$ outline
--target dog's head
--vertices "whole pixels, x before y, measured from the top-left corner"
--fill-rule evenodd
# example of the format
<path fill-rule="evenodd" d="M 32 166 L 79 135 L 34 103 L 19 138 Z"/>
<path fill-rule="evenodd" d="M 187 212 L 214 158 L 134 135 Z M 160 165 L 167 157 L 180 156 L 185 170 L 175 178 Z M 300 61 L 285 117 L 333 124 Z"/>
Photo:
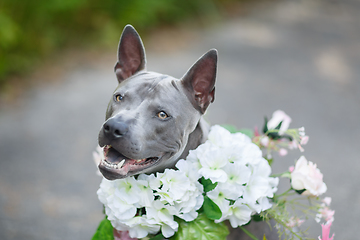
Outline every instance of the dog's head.
<path fill-rule="evenodd" d="M 112 96 L 106 112 L 106 120 L 99 133 L 99 145 L 104 148 L 105 160 L 100 163 L 99 168 L 104 177 L 111 180 L 139 174 L 159 171 L 173 167 L 184 150 L 190 135 L 197 126 L 202 115 L 214 98 L 217 58 L 217 50 L 211 50 L 202 56 L 188 71 L 181 79 L 157 73 L 146 71 L 146 60 L 144 47 L 138 34 L 132 26 L 127 25 L 124 29 L 120 39 L 118 50 L 118 60 L 115 66 L 115 71 L 119 84 Z"/>

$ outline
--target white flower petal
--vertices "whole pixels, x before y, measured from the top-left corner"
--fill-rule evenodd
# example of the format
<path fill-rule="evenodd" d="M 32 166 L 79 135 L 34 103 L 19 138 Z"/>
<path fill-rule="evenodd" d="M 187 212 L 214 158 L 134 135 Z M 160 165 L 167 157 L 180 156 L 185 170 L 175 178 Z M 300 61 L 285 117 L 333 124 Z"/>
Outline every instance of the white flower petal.
<path fill-rule="evenodd" d="M 179 230 L 178 229 L 178 227 L 174 228 L 171 227 L 165 224 L 161 226 L 161 230 L 162 234 L 165 238 L 168 238 L 174 235 L 175 231 Z"/>
<path fill-rule="evenodd" d="M 200 174 L 206 179 L 211 179 L 211 180 L 213 183 L 218 182 L 225 182 L 227 179 L 227 175 L 225 171 L 221 169 L 217 169 L 213 170 L 208 168 L 201 168 L 199 171 Z"/>
<path fill-rule="evenodd" d="M 244 204 L 239 200 L 240 201 L 235 202 L 233 206 L 232 207 L 232 213 L 228 218 L 232 227 L 235 228 L 236 228 L 239 226 L 241 226 L 247 223 L 251 220 L 252 211 L 248 206 Z"/>

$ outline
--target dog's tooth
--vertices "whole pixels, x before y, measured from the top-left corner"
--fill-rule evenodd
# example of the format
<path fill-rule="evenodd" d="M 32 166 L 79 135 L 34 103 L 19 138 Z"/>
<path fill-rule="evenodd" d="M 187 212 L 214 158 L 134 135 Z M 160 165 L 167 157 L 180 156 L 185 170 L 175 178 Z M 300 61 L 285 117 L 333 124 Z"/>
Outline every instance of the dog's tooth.
<path fill-rule="evenodd" d="M 114 166 L 110 163 L 106 161 L 104 161 L 105 166 L 110 167 Z"/>
<path fill-rule="evenodd" d="M 125 161 L 125 159 L 124 159 L 119 163 L 117 164 L 117 168 L 119 168 L 120 169 L 123 165 Z"/>

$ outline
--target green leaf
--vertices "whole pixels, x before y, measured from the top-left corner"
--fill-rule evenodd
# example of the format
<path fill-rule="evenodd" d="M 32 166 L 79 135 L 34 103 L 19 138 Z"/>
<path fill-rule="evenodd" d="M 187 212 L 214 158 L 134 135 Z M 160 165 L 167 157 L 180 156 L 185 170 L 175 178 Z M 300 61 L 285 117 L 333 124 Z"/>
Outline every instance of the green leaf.
<path fill-rule="evenodd" d="M 280 136 L 278 132 L 271 132 L 267 134 L 268 137 L 274 140 L 277 140 L 282 138 L 281 134 Z"/>
<path fill-rule="evenodd" d="M 113 229 L 113 228 L 110 221 L 109 220 L 105 218 L 105 219 L 101 221 L 99 225 L 97 230 L 92 238 L 92 240 L 114 240 Z"/>
<path fill-rule="evenodd" d="M 244 134 L 251 138 L 253 138 L 254 137 L 253 130 L 245 128 L 243 128 L 239 130 L 233 125 L 220 125 L 229 131 L 231 133 L 237 133 L 239 132 Z"/>
<path fill-rule="evenodd" d="M 268 163 L 271 167 L 274 159 L 272 157 L 271 159 L 265 158 L 268 162 Z"/>
<path fill-rule="evenodd" d="M 256 214 L 252 216 L 252 220 L 254 220 L 256 222 L 264 221 L 265 220 L 263 216 L 258 214 Z"/>
<path fill-rule="evenodd" d="M 294 191 L 301 195 L 305 190 L 306 192 L 306 189 L 301 189 L 303 190 L 296 190 Z"/>
<path fill-rule="evenodd" d="M 204 191 L 205 193 L 210 191 L 214 189 L 217 185 L 217 182 L 213 183 L 212 182 L 210 179 L 205 179 L 203 176 L 200 180 L 200 182 L 203 186 L 204 187 Z"/>
<path fill-rule="evenodd" d="M 243 232 L 244 230 L 244 234 L 245 232 L 250 238 L 254 240 L 258 240 L 259 239 L 254 236 L 256 235 L 254 235 L 248 230 L 243 226 L 239 226 L 239 227 Z"/>
<path fill-rule="evenodd" d="M 264 135 L 268 130 L 268 127 L 267 126 L 268 120 L 266 116 L 264 118 L 264 124 L 263 131 Z"/>
<path fill-rule="evenodd" d="M 283 175 L 282 173 L 280 177 L 286 178 L 290 178 L 291 180 L 291 173 L 288 171 L 284 172 Z"/>
<path fill-rule="evenodd" d="M 205 196 L 204 199 L 203 208 L 204 212 L 209 219 L 216 220 L 220 219 L 222 215 L 222 213 L 219 207 L 207 196 Z"/>
<path fill-rule="evenodd" d="M 233 125 L 224 124 L 226 125 L 220 125 L 231 133 L 237 133 L 238 132 L 237 128 Z"/>
<path fill-rule="evenodd" d="M 277 127 L 274 128 L 278 130 L 280 129 L 283 122 L 282 120 L 277 126 Z"/>
<path fill-rule="evenodd" d="M 228 229 L 224 222 L 216 223 L 208 218 L 207 218 L 205 214 L 199 214 L 197 218 L 193 221 L 189 222 L 179 219 L 179 226 L 178 230 L 174 236 L 169 239 L 172 240 L 187 240 L 191 239 L 204 240 L 224 240 L 229 233 Z"/>
<path fill-rule="evenodd" d="M 160 233 L 155 236 L 149 239 L 150 240 L 160 240 L 164 239 L 164 236 Z"/>
<path fill-rule="evenodd" d="M 238 131 L 238 132 L 242 133 L 246 135 L 251 138 L 255 137 L 254 136 L 254 131 L 251 129 L 245 128 L 243 128 Z"/>

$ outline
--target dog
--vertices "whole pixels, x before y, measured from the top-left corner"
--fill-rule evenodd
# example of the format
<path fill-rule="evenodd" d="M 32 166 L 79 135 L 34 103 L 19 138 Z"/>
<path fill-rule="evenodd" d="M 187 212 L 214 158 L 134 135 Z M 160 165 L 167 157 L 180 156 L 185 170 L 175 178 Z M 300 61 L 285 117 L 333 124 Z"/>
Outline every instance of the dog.
<path fill-rule="evenodd" d="M 194 149 L 206 140 L 209 127 L 202 117 L 208 107 L 214 100 L 216 75 L 217 71 L 217 50 L 211 49 L 195 62 L 181 79 L 158 73 L 146 71 L 146 56 L 144 47 L 140 36 L 131 25 L 127 25 L 122 32 L 118 48 L 118 56 L 114 69 L 119 85 L 115 90 L 108 105 L 106 113 L 106 120 L 102 126 L 98 138 L 99 145 L 104 148 L 105 159 L 99 163 L 99 169 L 103 176 L 110 180 L 119 179 L 143 173 L 160 172 L 167 168 L 173 168 L 179 159 L 185 158 L 190 150 Z"/>
<path fill-rule="evenodd" d="M 105 159 L 101 161 L 98 167 L 103 176 L 109 180 L 120 179 L 144 173 L 162 172 L 167 168 L 174 168 L 179 159 L 185 159 L 190 150 L 194 149 L 206 141 L 209 129 L 209 125 L 203 120 L 203 115 L 214 100 L 218 53 L 216 49 L 211 49 L 196 61 L 184 75 L 181 79 L 158 73 L 147 71 L 145 50 L 140 36 L 131 25 L 127 25 L 122 32 L 118 48 L 118 55 L 114 70 L 119 84 L 112 95 L 106 111 L 106 119 L 99 132 L 98 141 L 99 145 L 104 148 Z M 265 222 L 259 222 L 245 226 L 261 238 L 265 232 L 268 240 L 278 239 L 276 232 L 270 230 Z M 230 228 L 230 234 L 226 239 L 234 239 L 251 240 L 242 230 Z M 114 231 L 115 235 L 121 240 L 121 234 L 127 234 L 126 232 Z"/>

